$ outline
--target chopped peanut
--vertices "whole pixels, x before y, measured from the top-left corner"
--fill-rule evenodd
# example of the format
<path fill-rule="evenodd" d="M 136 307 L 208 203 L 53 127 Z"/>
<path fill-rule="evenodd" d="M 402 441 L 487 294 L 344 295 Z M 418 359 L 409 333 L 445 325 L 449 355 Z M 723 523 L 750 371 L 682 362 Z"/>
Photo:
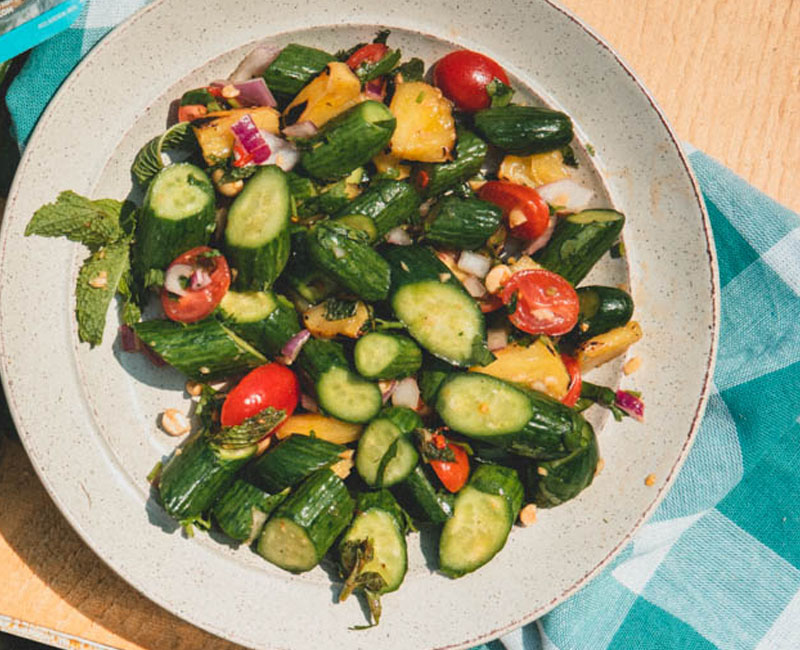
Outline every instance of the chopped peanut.
<path fill-rule="evenodd" d="M 644 481 L 645 485 L 649 487 L 654 485 L 656 481 L 656 477 L 655 474 L 650 473 L 652 474 L 648 474 Z"/>
<path fill-rule="evenodd" d="M 520 511 L 519 518 L 520 523 L 524 526 L 529 526 L 536 522 L 537 512 L 537 507 L 534 503 L 529 503 L 524 506 Z"/>
<path fill-rule="evenodd" d="M 343 459 L 334 464 L 329 469 L 340 478 L 343 480 L 348 477 L 354 465 L 354 461 L 350 458 L 343 458 Z"/>
<path fill-rule="evenodd" d="M 537 473 L 542 476 L 547 476 L 548 474 L 548 472 L 546 468 L 540 466 L 538 467 L 537 468 Z"/>
<path fill-rule="evenodd" d="M 244 181 L 240 179 L 232 182 L 219 184 L 224 175 L 223 169 L 218 169 L 212 174 L 212 178 L 218 190 L 223 196 L 229 197 L 233 197 L 239 194 L 242 190 L 244 186 Z"/>
<path fill-rule="evenodd" d="M 233 84 L 228 84 L 223 87 L 221 91 L 222 96 L 227 99 L 232 99 L 238 97 L 240 94 L 240 90 L 236 88 Z"/>
<path fill-rule="evenodd" d="M 185 387 L 186 392 L 191 396 L 195 397 L 201 395 L 203 388 L 203 384 L 199 382 L 192 380 L 187 380 Z"/>
<path fill-rule="evenodd" d="M 89 281 L 89 285 L 94 288 L 106 288 L 108 285 L 108 274 L 106 270 L 101 270 L 97 276 Z"/>
<path fill-rule="evenodd" d="M 623 367 L 623 371 L 626 376 L 632 374 L 637 371 L 640 367 L 642 363 L 642 359 L 638 356 L 634 356 L 625 363 Z"/>
<path fill-rule="evenodd" d="M 484 281 L 487 291 L 492 294 L 496 294 L 499 293 L 503 285 L 510 277 L 512 273 L 508 266 L 501 264 L 492 268 L 487 275 Z"/>
<path fill-rule="evenodd" d="M 600 474 L 604 468 L 605 464 L 605 462 L 603 458 L 599 458 L 597 462 L 595 471 L 594 475 L 596 476 Z"/>
<path fill-rule="evenodd" d="M 190 425 L 186 416 L 176 409 L 166 409 L 161 416 L 161 428 L 167 433 L 172 436 L 180 436 L 188 433 L 190 429 Z"/>

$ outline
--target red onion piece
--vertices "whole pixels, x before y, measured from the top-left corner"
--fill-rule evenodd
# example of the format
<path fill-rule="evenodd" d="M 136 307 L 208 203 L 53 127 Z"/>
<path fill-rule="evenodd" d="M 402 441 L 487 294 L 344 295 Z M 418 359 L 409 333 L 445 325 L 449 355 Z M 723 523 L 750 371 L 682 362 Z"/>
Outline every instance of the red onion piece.
<path fill-rule="evenodd" d="M 283 134 L 287 137 L 301 139 L 309 138 L 317 134 L 319 130 L 313 122 L 309 120 L 304 120 L 304 121 L 296 123 L 283 129 Z"/>
<path fill-rule="evenodd" d="M 386 95 L 386 85 L 382 78 L 378 78 L 368 82 L 365 86 L 365 96 L 369 99 L 373 99 L 382 102 Z"/>
<path fill-rule="evenodd" d="M 271 154 L 266 160 L 258 164 L 263 164 L 268 165 L 273 164 L 278 166 L 284 171 L 289 171 L 296 165 L 299 160 L 300 154 L 296 147 L 289 142 L 271 133 L 261 130 L 260 134 L 271 150 Z"/>
<path fill-rule="evenodd" d="M 615 398 L 615 405 L 627 414 L 638 421 L 643 423 L 644 417 L 644 402 L 639 398 L 629 392 L 622 390 L 617 390 Z"/>
<path fill-rule="evenodd" d="M 184 296 L 187 292 L 182 283 L 182 279 L 187 279 L 194 275 L 195 269 L 191 265 L 183 264 L 172 264 L 167 270 L 165 275 L 164 286 L 169 292 L 179 296 Z"/>
<path fill-rule="evenodd" d="M 594 191 L 585 187 L 570 179 L 564 179 L 558 181 L 537 187 L 536 190 L 540 195 L 548 204 L 562 207 L 571 212 L 576 212 L 585 208 L 594 196 Z"/>
<path fill-rule="evenodd" d="M 412 244 L 413 240 L 406 230 L 403 227 L 399 226 L 392 229 L 387 233 L 386 238 L 387 243 L 402 246 L 407 246 Z"/>
<path fill-rule="evenodd" d="M 231 85 L 240 93 L 233 98 L 242 107 L 277 107 L 277 102 L 262 77 L 235 82 L 223 80 L 212 82 L 211 86 L 221 88 Z"/>
<path fill-rule="evenodd" d="M 462 284 L 470 295 L 474 298 L 480 298 L 486 295 L 487 289 L 479 279 L 474 276 L 470 275 L 462 280 Z"/>
<path fill-rule="evenodd" d="M 189 288 L 193 290 L 197 290 L 207 286 L 211 283 L 212 280 L 210 274 L 204 269 L 200 268 L 196 268 L 189 278 Z"/>
<path fill-rule="evenodd" d="M 260 45 L 247 54 L 234 71 L 230 77 L 230 81 L 236 83 L 261 76 L 266 69 L 271 64 L 281 51 L 281 49 L 276 47 Z"/>
<path fill-rule="evenodd" d="M 308 341 L 311 336 L 310 330 L 303 329 L 292 337 L 284 346 L 281 350 L 282 360 L 287 365 L 291 365 L 296 359 L 304 344 Z"/>
<path fill-rule="evenodd" d="M 167 365 L 163 358 L 158 355 L 154 350 L 148 346 L 142 343 L 142 350 L 151 363 L 157 367 L 161 367 Z"/>
<path fill-rule="evenodd" d="M 414 377 L 408 377 L 398 382 L 392 395 L 392 404 L 395 406 L 405 406 L 415 410 L 418 408 L 420 400 L 420 390 L 417 382 Z"/>
<path fill-rule="evenodd" d="M 548 225 L 545 231 L 537 238 L 531 241 L 523 251 L 523 255 L 531 255 L 533 254 L 545 246 L 549 241 L 553 233 L 558 218 L 554 215 L 550 215 Z"/>
<path fill-rule="evenodd" d="M 261 164 L 265 163 L 272 153 L 271 149 L 264 137 L 262 133 L 255 124 L 250 115 L 245 114 L 236 122 L 230 127 L 235 136 L 246 152 L 252 156 L 252 159 L 255 164 Z"/>
<path fill-rule="evenodd" d="M 474 252 L 465 250 L 460 254 L 457 266 L 462 270 L 467 273 L 482 279 L 486 276 L 490 269 L 493 261 L 488 257 Z"/>
<path fill-rule="evenodd" d="M 382 380 L 378 382 L 378 383 L 382 396 L 382 400 L 384 404 L 387 403 L 390 398 L 394 392 L 397 386 L 398 382 L 395 380 Z"/>
<path fill-rule="evenodd" d="M 316 401 L 310 396 L 304 393 L 301 393 L 300 398 L 300 403 L 303 408 L 308 411 L 315 413 L 319 413 L 319 407 Z"/>
<path fill-rule="evenodd" d="M 119 327 L 120 343 L 123 351 L 128 352 L 139 352 L 143 350 L 143 345 L 133 329 L 127 325 L 122 325 Z"/>
<path fill-rule="evenodd" d="M 487 339 L 488 349 L 493 352 L 505 348 L 508 344 L 508 331 L 504 328 L 494 328 L 487 331 Z"/>

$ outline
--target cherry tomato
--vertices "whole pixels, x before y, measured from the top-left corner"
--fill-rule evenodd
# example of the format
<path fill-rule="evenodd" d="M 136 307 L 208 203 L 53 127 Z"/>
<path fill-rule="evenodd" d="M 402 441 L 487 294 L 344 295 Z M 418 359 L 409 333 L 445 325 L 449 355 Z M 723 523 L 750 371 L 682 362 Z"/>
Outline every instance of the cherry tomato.
<path fill-rule="evenodd" d="M 220 423 L 224 426 L 234 426 L 270 407 L 285 411 L 287 418 L 293 413 L 298 403 L 300 391 L 299 383 L 294 373 L 287 367 L 277 363 L 271 363 L 259 367 L 251 371 L 231 390 L 222 406 Z"/>
<path fill-rule="evenodd" d="M 495 78 L 509 86 L 509 79 L 502 67 L 490 58 L 477 52 L 466 50 L 459 50 L 446 55 L 435 64 L 433 75 L 434 85 L 441 89 L 444 95 L 449 99 L 461 110 L 467 112 L 473 112 L 490 107 L 491 99 L 486 88 Z"/>
<path fill-rule="evenodd" d="M 180 106 L 178 109 L 178 122 L 185 122 L 194 120 L 204 116 L 209 112 L 206 106 L 201 104 L 194 104 L 190 105 Z"/>
<path fill-rule="evenodd" d="M 166 273 L 170 275 L 170 270 L 177 265 L 185 265 L 192 268 L 192 272 L 205 277 L 205 283 L 197 289 L 186 288 L 184 295 L 176 295 L 163 288 L 161 292 L 161 303 L 167 317 L 175 321 L 186 323 L 192 323 L 203 319 L 213 312 L 229 288 L 231 279 L 230 271 L 225 257 L 207 246 L 200 246 L 185 252 L 177 257 L 169 266 Z"/>
<path fill-rule="evenodd" d="M 521 330 L 531 334 L 562 335 L 571 330 L 577 322 L 579 310 L 579 301 L 576 291 L 568 281 L 556 273 L 542 269 L 520 271 L 512 275 L 505 283 L 501 295 L 503 302 L 508 305 L 516 301 L 516 306 L 509 318 L 513 325 Z"/>
<path fill-rule="evenodd" d="M 503 214 L 514 236 L 526 240 L 535 240 L 545 232 L 548 227 L 550 214 L 548 205 L 535 189 L 526 186 L 504 181 L 491 181 L 484 184 L 480 189 L 478 193 L 479 198 L 495 204 L 503 210 Z"/>
<path fill-rule="evenodd" d="M 364 63 L 376 63 L 382 59 L 388 51 L 389 48 L 384 44 L 380 43 L 371 43 L 360 48 L 349 57 L 346 62 L 349 67 L 354 71 Z"/>
<path fill-rule="evenodd" d="M 446 447 L 452 450 L 455 457 L 455 461 L 443 461 L 433 460 L 429 463 L 439 479 L 448 491 L 455 493 L 459 491 L 466 483 L 469 476 L 469 460 L 468 455 L 462 447 L 447 441 L 440 433 L 436 435 L 445 442 Z"/>
<path fill-rule="evenodd" d="M 582 378 L 579 365 L 574 358 L 562 353 L 561 358 L 570 377 L 570 381 L 568 390 L 566 394 L 560 401 L 571 408 L 575 405 L 580 396 L 582 385 Z"/>

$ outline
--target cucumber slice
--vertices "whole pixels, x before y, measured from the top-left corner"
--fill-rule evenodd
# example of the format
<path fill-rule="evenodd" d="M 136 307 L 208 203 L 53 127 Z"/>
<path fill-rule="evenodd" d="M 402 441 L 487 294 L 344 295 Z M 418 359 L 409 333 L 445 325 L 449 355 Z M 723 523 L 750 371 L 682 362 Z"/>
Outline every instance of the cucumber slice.
<path fill-rule="evenodd" d="M 473 250 L 483 246 L 488 238 L 497 230 L 502 220 L 502 210 L 496 205 L 476 198 L 464 199 L 454 196 L 448 196 L 439 201 L 432 211 L 425 225 L 425 236 L 428 241 L 447 247 Z"/>
<path fill-rule="evenodd" d="M 407 511 L 415 521 L 426 523 L 440 524 L 445 522 L 452 516 L 455 496 L 446 490 L 437 489 L 434 485 L 434 479 L 429 475 L 431 471 L 419 463 L 405 480 L 392 487 L 392 491 Z"/>
<path fill-rule="evenodd" d="M 207 244 L 215 228 L 215 193 L 209 178 L 200 168 L 188 163 L 178 163 L 162 169 L 151 181 L 140 214 L 136 232 L 136 241 L 133 251 L 133 266 L 140 279 L 151 269 L 164 269 L 180 254 L 194 247 Z"/>
<path fill-rule="evenodd" d="M 570 143 L 573 137 L 573 128 L 571 120 L 565 113 L 539 107 L 508 105 L 509 106 L 489 108 L 479 111 L 474 115 L 474 124 L 477 131 L 493 145 L 506 152 L 524 156 L 558 149 Z"/>
<path fill-rule="evenodd" d="M 272 517 L 267 523 L 259 539 L 257 550 L 260 555 L 272 563 L 289 571 L 297 573 L 309 570 L 316 566 L 339 535 L 349 525 L 354 509 L 354 503 L 343 481 L 328 469 L 323 469 L 311 475 L 276 509 Z"/>
<path fill-rule="evenodd" d="M 578 321 L 575 327 L 564 339 L 571 345 L 577 345 L 595 336 L 625 325 L 630 321 L 633 313 L 634 305 L 630 294 L 616 287 L 594 286 L 588 286 L 577 289 L 580 306 Z"/>
<path fill-rule="evenodd" d="M 400 412 L 394 415 L 387 414 L 372 421 L 363 432 L 358 444 L 356 455 L 356 470 L 368 486 L 389 487 L 401 481 L 410 475 L 419 460 L 419 455 L 408 436 L 414 425 L 410 428 L 397 418 L 404 417 L 403 411 L 414 412 L 409 409 L 393 409 Z M 420 422 L 419 417 L 414 414 L 416 423 Z"/>
<path fill-rule="evenodd" d="M 393 247 L 384 254 L 392 269 L 391 305 L 398 318 L 407 328 L 412 337 L 424 348 L 435 356 L 457 366 L 485 365 L 494 359 L 486 344 L 484 318 L 476 302 L 429 249 L 415 246 L 401 247 Z"/>
<path fill-rule="evenodd" d="M 283 296 L 277 295 L 272 292 L 237 292 L 229 289 L 220 303 L 220 310 L 224 320 L 233 331 L 268 357 L 273 358 L 277 357 L 284 346 L 300 329 L 297 313 L 291 302 Z"/>
<path fill-rule="evenodd" d="M 320 407 L 328 414 L 345 422 L 360 423 L 368 422 L 381 409 L 382 399 L 381 393 L 377 385 L 363 380 L 345 367 L 336 366 L 331 368 L 320 376 L 316 383 L 316 392 Z"/>
<path fill-rule="evenodd" d="M 237 479 L 219 498 L 213 508 L 213 515 L 221 530 L 227 535 L 236 541 L 250 543 L 259 535 L 270 514 L 286 497 L 286 493 L 270 494 L 243 480 Z"/>
<path fill-rule="evenodd" d="M 290 253 L 289 221 L 291 210 L 291 199 L 286 175 L 278 166 L 270 165 L 260 168 L 247 182 L 244 189 L 234 201 L 228 213 L 225 235 L 225 251 L 229 261 L 236 270 L 235 287 L 245 290 L 267 290 L 286 266 Z"/>
<path fill-rule="evenodd" d="M 421 203 L 421 199 L 416 189 L 407 182 L 384 180 L 376 180 L 358 197 L 352 201 L 336 215 L 345 216 L 349 214 L 358 214 L 368 216 L 374 221 L 377 232 L 377 239 L 383 238 L 389 231 L 398 226 L 411 222 L 416 214 Z"/>
<path fill-rule="evenodd" d="M 344 224 L 350 228 L 361 231 L 367 236 L 367 241 L 371 244 L 377 241 L 378 237 L 378 232 L 375 222 L 368 216 L 360 214 L 352 214 L 335 218 L 335 222 Z"/>
<path fill-rule="evenodd" d="M 457 127 L 457 138 L 455 148 L 455 160 L 445 163 L 426 163 L 421 165 L 416 176 L 418 186 L 424 186 L 423 192 L 426 198 L 438 196 L 464 182 L 479 172 L 489 148 L 485 142 L 470 131 L 461 127 Z"/>
<path fill-rule="evenodd" d="M 291 435 L 261 456 L 248 470 L 248 475 L 258 486 L 271 493 L 277 493 L 288 487 L 293 487 L 318 470 L 329 467 L 341 459 L 341 454 L 346 451 L 346 447 L 314 437 L 299 435 Z"/>
<path fill-rule="evenodd" d="M 440 538 L 439 555 L 440 569 L 447 575 L 455 578 L 475 570 L 490 561 L 503 547 L 521 506 L 524 489 L 515 470 L 503 466 L 486 464 L 478 467 L 467 485 L 457 494 L 453 515 L 444 525 Z"/>
<path fill-rule="evenodd" d="M 372 332 L 362 337 L 357 341 L 354 351 L 354 358 L 356 369 L 362 376 L 372 379 L 390 379 L 403 377 L 413 374 L 419 369 L 422 363 L 422 353 L 419 347 L 411 340 L 405 337 L 378 332 Z"/>
<path fill-rule="evenodd" d="M 328 63 L 335 61 L 333 56 L 321 50 L 297 44 L 291 43 L 282 49 L 278 55 L 262 74 L 269 88 L 281 105 L 288 104 L 294 96 L 326 67 Z"/>

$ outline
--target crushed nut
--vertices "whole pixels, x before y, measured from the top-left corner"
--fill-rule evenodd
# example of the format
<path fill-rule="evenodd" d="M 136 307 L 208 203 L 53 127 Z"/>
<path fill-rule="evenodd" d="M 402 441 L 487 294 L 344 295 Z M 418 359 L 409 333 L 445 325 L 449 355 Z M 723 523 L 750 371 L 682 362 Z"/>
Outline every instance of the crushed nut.
<path fill-rule="evenodd" d="M 273 438 L 272 434 L 264 438 L 257 443 L 256 456 L 260 455 L 269 448 L 269 447 Z"/>
<path fill-rule="evenodd" d="M 211 370 L 206 366 L 202 366 L 198 369 L 201 374 L 210 374 Z"/>
<path fill-rule="evenodd" d="M 529 503 L 524 506 L 520 511 L 519 518 L 520 523 L 524 526 L 529 526 L 536 522 L 537 512 L 537 507 L 534 503 Z"/>
<path fill-rule="evenodd" d="M 642 359 L 638 356 L 634 356 L 626 362 L 623 366 L 623 372 L 626 376 L 631 374 L 637 371 L 640 367 L 642 363 Z"/>
<path fill-rule="evenodd" d="M 108 274 L 106 270 L 101 270 L 97 276 L 89 281 L 89 285 L 93 288 L 106 288 L 108 285 Z"/>
<path fill-rule="evenodd" d="M 596 467 L 594 474 L 594 476 L 596 476 L 600 474 L 604 468 L 605 464 L 605 462 L 603 458 L 599 458 L 597 462 Z"/>
<path fill-rule="evenodd" d="M 203 384 L 199 382 L 192 380 L 187 380 L 185 387 L 186 392 L 191 396 L 195 397 L 201 395 L 203 390 Z"/>
<path fill-rule="evenodd" d="M 537 468 L 537 473 L 542 476 L 546 476 L 549 474 L 548 473 L 547 469 L 541 466 L 540 466 L 538 467 Z"/>
<path fill-rule="evenodd" d="M 351 459 L 342 459 L 331 466 L 330 470 L 340 478 L 343 480 L 348 477 L 354 465 L 354 461 Z"/>
<path fill-rule="evenodd" d="M 161 428 L 167 433 L 172 436 L 180 436 L 188 433 L 190 429 L 190 425 L 186 416 L 176 409 L 167 409 L 162 413 L 161 420 Z"/>
<path fill-rule="evenodd" d="M 650 473 L 652 474 L 647 475 L 647 476 L 644 481 L 645 485 L 649 487 L 654 485 L 656 481 L 656 477 L 655 474 Z"/>
<path fill-rule="evenodd" d="M 488 292 L 492 294 L 496 294 L 501 290 L 502 286 L 512 274 L 510 268 L 506 265 L 501 264 L 496 266 L 491 269 L 485 278 L 484 283 Z"/>
<path fill-rule="evenodd" d="M 444 283 L 448 281 L 452 276 L 452 274 L 448 272 L 449 273 L 441 273 L 439 274 L 439 278 L 440 282 Z"/>
<path fill-rule="evenodd" d="M 406 272 L 409 272 L 409 268 L 407 264 L 403 261 L 402 260 L 400 265 L 402 269 Z"/>
<path fill-rule="evenodd" d="M 582 322 L 579 326 L 580 331 L 585 333 L 589 328 L 590 327 L 588 323 L 584 322 Z"/>
<path fill-rule="evenodd" d="M 233 85 L 229 84 L 223 87 L 221 91 L 222 96 L 227 99 L 232 99 L 238 97 L 240 94 L 240 90 Z"/>
<path fill-rule="evenodd" d="M 525 214 L 522 210 L 518 208 L 514 208 L 509 212 L 508 219 L 508 223 L 510 228 L 515 228 L 527 222 L 527 218 Z"/>
<path fill-rule="evenodd" d="M 354 456 L 355 450 L 351 449 L 347 449 L 338 455 L 341 459 L 346 460 L 352 460 Z"/>

